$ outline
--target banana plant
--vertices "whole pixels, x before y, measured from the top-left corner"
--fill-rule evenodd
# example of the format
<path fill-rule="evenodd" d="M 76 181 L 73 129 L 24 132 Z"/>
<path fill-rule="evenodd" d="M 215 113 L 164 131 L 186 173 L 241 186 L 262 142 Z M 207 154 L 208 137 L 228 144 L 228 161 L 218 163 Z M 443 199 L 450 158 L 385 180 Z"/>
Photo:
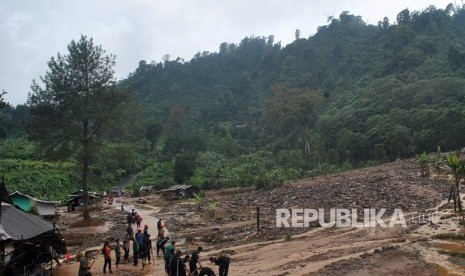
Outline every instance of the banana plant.
<path fill-rule="evenodd" d="M 465 178 L 465 160 L 460 158 L 455 154 L 447 154 L 447 164 L 450 168 L 453 174 L 454 182 L 451 187 L 448 202 L 452 199 L 454 203 L 454 212 L 458 212 L 461 217 L 465 221 L 464 215 L 462 212 L 462 206 L 460 194 L 460 188 L 459 190 L 461 179 Z"/>
<path fill-rule="evenodd" d="M 215 201 L 217 202 L 213 202 L 209 203 L 209 206 L 208 204 L 210 211 L 211 209 L 211 216 L 214 220 L 215 216 L 215 211 L 217 208 L 219 202 Z"/>
<path fill-rule="evenodd" d="M 427 153 L 425 152 L 424 151 L 421 155 L 417 155 L 416 160 L 417 158 L 417 162 L 420 166 L 421 174 L 422 177 L 426 177 L 429 176 L 429 157 Z"/>
<path fill-rule="evenodd" d="M 201 206 L 203 202 L 205 197 L 205 193 L 202 191 L 201 190 L 198 194 L 194 193 L 193 195 L 195 196 L 191 199 L 193 201 L 196 206 L 197 204 L 198 211 L 202 210 L 201 209 Z"/>

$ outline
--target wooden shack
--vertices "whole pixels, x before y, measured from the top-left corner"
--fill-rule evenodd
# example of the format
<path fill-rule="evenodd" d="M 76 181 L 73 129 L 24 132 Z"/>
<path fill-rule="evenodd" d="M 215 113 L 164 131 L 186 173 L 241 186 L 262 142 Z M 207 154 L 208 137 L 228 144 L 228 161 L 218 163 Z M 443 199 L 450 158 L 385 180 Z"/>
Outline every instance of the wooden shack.
<path fill-rule="evenodd" d="M 6 190 L 4 180 L 0 184 L 0 275 L 45 275 L 51 271 L 46 271 L 52 259 L 58 255 L 62 255 L 66 253 L 66 247 L 57 227 L 53 224 L 40 217 L 27 212 L 14 205 Z"/>
<path fill-rule="evenodd" d="M 158 191 L 162 198 L 169 200 L 187 198 L 192 198 L 194 195 L 195 192 L 196 194 L 199 190 L 195 187 L 190 185 L 174 185 L 172 187 Z"/>

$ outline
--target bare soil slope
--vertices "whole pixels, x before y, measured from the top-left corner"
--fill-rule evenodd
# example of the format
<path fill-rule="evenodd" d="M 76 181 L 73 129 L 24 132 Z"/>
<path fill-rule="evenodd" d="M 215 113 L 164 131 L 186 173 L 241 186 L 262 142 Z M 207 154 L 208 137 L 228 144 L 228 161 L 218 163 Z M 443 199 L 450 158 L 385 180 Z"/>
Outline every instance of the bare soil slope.
<path fill-rule="evenodd" d="M 207 192 L 205 203 L 199 207 L 189 200 L 164 201 L 155 195 L 144 198 L 121 199 L 128 205 L 135 204 L 136 208 L 148 210 L 143 215 L 152 217 L 149 228 L 155 229 L 153 217 L 163 218 L 171 232 L 171 237 L 179 242 L 177 248 L 187 254 L 199 245 L 203 246 L 202 260 L 204 265 L 214 267 L 207 260 L 208 255 L 227 254 L 231 257 L 230 275 L 465 275 L 464 243 L 465 239 L 458 219 L 444 203 L 450 183 L 446 174 L 428 178 L 419 177 L 419 169 L 413 160 L 402 162 L 396 162 L 298 181 L 276 189 L 260 191 L 250 188 L 238 188 Z M 276 208 L 323 208 L 327 211 L 331 208 L 357 209 L 361 217 L 365 208 L 386 208 L 389 214 L 396 208 L 401 208 L 407 218 L 407 228 L 399 226 L 392 228 L 320 228 L 315 222 L 308 228 L 289 229 L 276 227 Z M 156 259 L 156 265 L 145 271 L 139 268 L 133 273 L 149 275 L 162 275 L 162 259 Z M 114 221 L 112 227 L 120 227 L 121 214 L 113 206 L 113 215 L 107 214 L 105 219 Z M 419 220 L 418 213 L 440 212 L 429 221 Z M 256 207 L 260 208 L 261 231 L 257 234 L 256 217 Z M 119 270 L 114 270 L 115 274 L 127 275 L 127 264 Z M 213 211 L 208 205 L 218 201 L 218 207 Z M 122 235 L 117 231 L 105 233 L 109 236 Z M 97 275 L 102 271 L 100 267 L 93 272 Z"/>

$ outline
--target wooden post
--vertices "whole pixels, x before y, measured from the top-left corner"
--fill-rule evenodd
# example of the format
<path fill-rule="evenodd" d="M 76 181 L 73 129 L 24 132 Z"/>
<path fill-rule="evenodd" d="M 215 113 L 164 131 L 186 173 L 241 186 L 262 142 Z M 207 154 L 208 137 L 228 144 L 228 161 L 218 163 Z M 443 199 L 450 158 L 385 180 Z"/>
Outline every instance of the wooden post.
<path fill-rule="evenodd" d="M 0 240 L 0 275 L 5 275 L 5 261 L 4 263 L 5 257 L 5 248 L 4 241 L 2 240 Z"/>
<path fill-rule="evenodd" d="M 1 214 L 2 204 L 3 196 L 2 192 L 3 190 L 3 186 L 5 186 L 4 178 L 4 174 L 2 177 L 2 180 L 0 182 L 0 225 L 1 223 Z M 5 189 L 6 191 L 6 186 Z"/>
<path fill-rule="evenodd" d="M 260 231 L 260 207 L 258 206 L 256 207 L 256 211 L 257 227 L 257 233 L 261 232 Z"/>

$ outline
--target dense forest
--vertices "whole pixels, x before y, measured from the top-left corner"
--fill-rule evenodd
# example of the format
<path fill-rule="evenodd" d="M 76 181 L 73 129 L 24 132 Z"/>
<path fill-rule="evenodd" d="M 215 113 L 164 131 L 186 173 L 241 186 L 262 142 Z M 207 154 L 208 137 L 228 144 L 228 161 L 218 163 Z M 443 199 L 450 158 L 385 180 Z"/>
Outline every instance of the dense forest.
<path fill-rule="evenodd" d="M 465 145 L 465 8 L 450 4 L 444 10 L 431 6 L 422 11 L 402 10 L 392 24 L 386 17 L 376 25 L 368 25 L 358 16 L 343 11 L 338 17 L 328 17 L 328 24 L 320 27 L 315 35 L 304 39 L 296 29 L 294 42 L 284 46 L 274 40 L 274 36 L 245 37 L 239 44 L 222 42 L 217 53 L 199 52 L 190 60 L 164 58 L 163 62 L 140 61 L 137 69 L 116 85 L 120 90 L 131 91 L 131 97 L 118 114 L 118 128 L 100 138 L 101 146 L 90 162 L 90 188 L 96 190 L 106 190 L 122 181 L 135 191 L 142 185 L 152 185 L 161 188 L 177 183 L 187 183 L 206 189 L 238 185 L 255 185 L 259 188 L 273 187 L 289 180 L 360 166 L 406 158 L 424 152 L 457 150 Z M 5 107 L 0 114 L 0 174 L 4 174 L 12 190 L 18 189 L 38 197 L 60 199 L 67 192 L 80 187 L 77 171 L 76 154 L 44 148 L 31 137 L 29 106 L 31 98 L 28 103 L 14 107 Z"/>

